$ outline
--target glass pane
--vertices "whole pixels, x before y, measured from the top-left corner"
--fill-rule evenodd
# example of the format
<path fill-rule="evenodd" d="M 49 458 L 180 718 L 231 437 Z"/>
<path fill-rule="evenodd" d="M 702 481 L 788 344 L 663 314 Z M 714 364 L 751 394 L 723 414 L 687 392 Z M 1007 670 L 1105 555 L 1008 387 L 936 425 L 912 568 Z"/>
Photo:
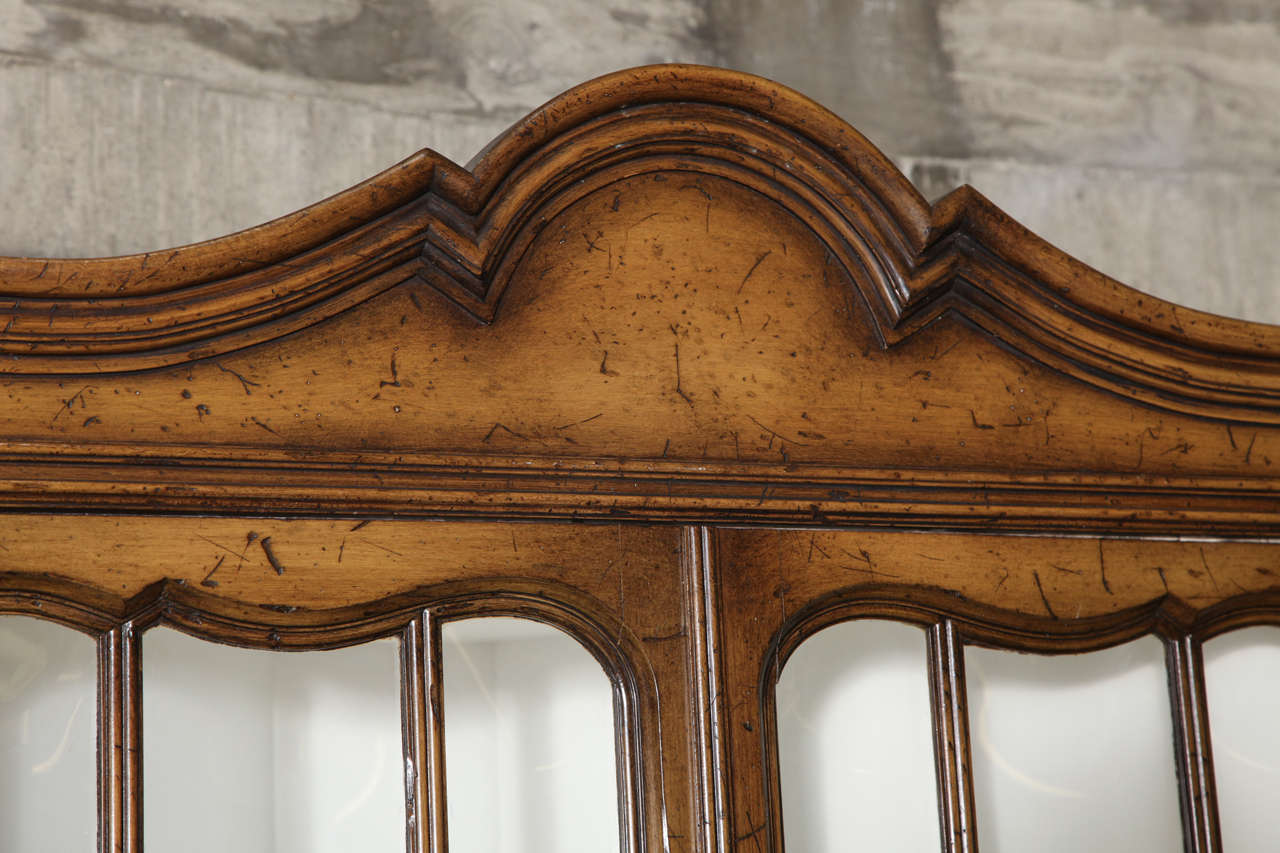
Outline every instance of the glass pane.
<path fill-rule="evenodd" d="M 552 850 L 593 852 L 619 850 L 620 840 L 612 685 L 599 664 L 575 639 L 554 628 L 524 619 L 483 618 L 446 623 L 443 627 L 444 706 L 449 847 L 464 853 L 544 853 Z"/>
<path fill-rule="evenodd" d="M 97 788 L 96 745 L 97 647 L 90 636 L 48 621 L 18 616 L 0 616 L 0 851 L 60 851 L 93 853 L 97 839 Z"/>
<path fill-rule="evenodd" d="M 977 648 L 965 649 L 978 827 L 984 851 L 1168 851 L 1183 849 L 1171 714 L 1163 644 L 1151 636 L 1118 647 L 1087 654 L 1049 657 Z"/>
<path fill-rule="evenodd" d="M 143 731 L 144 839 L 149 850 L 196 853 L 336 853 L 348 851 L 404 851 L 406 839 L 398 640 L 388 639 L 333 651 L 287 652 L 240 649 L 199 640 L 169 629 L 148 630 L 143 639 Z"/>
<path fill-rule="evenodd" d="M 827 627 L 804 642 L 787 661 L 776 689 L 785 846 L 796 853 L 857 850 L 938 851 L 940 843 L 925 633 L 917 627 L 879 620 L 856 620 Z"/>
<path fill-rule="evenodd" d="M 1247 852 L 1280 850 L 1280 823 L 1275 812 L 1280 803 L 1280 674 L 1280 627 L 1260 626 L 1235 631 L 1205 642 L 1203 653 L 1222 836 L 1225 850 Z"/>

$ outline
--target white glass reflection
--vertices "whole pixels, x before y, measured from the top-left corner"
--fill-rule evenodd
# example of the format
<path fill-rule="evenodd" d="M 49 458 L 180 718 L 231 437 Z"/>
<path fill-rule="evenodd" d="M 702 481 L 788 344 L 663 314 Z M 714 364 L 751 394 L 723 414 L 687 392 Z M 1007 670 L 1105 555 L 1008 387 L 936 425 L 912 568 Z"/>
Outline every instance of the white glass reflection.
<path fill-rule="evenodd" d="M 18 616 L 0 616 L 0 851 L 57 851 L 93 853 L 97 841 L 96 762 L 96 643 L 90 636 L 45 620 Z"/>
<path fill-rule="evenodd" d="M 399 681 L 399 641 L 389 639 L 333 651 L 289 652 L 239 649 L 200 640 L 160 627 L 146 632 L 143 641 L 143 731 L 144 839 L 148 850 L 194 853 L 364 853 L 391 853 L 405 850 L 405 803 Z"/>
<path fill-rule="evenodd" d="M 1221 829 L 1224 849 L 1242 853 L 1280 850 L 1280 822 L 1276 814 L 1280 801 L 1280 693 L 1280 627 L 1260 626 L 1234 631 L 1206 642 L 1203 648 L 1205 674 Z"/>
<path fill-rule="evenodd" d="M 875 620 L 856 620 L 826 628 L 805 641 L 786 662 L 776 689 L 785 846 L 795 853 L 853 850 L 937 851 L 940 844 L 925 633 L 914 626 Z"/>
<path fill-rule="evenodd" d="M 509 618 L 475 618 L 443 625 L 444 707 L 449 847 L 463 853 L 544 853 L 549 850 L 594 853 L 619 849 L 617 774 L 612 685 L 598 662 L 575 640 L 559 630 L 532 621 Z"/>
<path fill-rule="evenodd" d="M 1117 851 L 1181 851 L 1182 840 L 1169 693 L 1162 642 L 1150 636 L 1114 648 L 1080 655 L 1042 656 L 976 648 L 965 649 L 972 749 L 979 833 L 984 851 Z"/>

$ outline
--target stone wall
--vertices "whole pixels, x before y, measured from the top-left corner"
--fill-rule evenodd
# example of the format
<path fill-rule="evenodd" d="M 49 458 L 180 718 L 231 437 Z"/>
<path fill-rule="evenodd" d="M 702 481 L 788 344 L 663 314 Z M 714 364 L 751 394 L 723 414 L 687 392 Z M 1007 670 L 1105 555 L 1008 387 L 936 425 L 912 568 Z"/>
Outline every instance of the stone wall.
<path fill-rule="evenodd" d="M 1280 324 L 1280 124 L 1280 3 L 1264 0 L 419 0 L 0 0 L 0 254 L 93 255 L 152 249 L 216 236 L 277 216 L 341 190 L 426 146 L 464 162 L 523 112 L 577 82 L 617 68 L 658 61 L 710 62 L 770 76 L 832 107 L 893 157 L 930 198 L 969 182 L 1028 226 L 1068 251 L 1137 287 L 1194 307 Z"/>

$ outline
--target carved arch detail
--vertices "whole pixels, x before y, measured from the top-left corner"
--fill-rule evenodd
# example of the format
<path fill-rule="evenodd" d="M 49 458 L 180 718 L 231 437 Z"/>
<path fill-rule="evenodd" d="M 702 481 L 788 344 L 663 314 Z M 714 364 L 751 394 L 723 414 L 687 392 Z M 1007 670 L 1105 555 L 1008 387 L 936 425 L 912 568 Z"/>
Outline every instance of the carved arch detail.
<path fill-rule="evenodd" d="M 1212 837 L 1218 832 L 1216 811 L 1206 804 L 1213 799 L 1212 760 L 1206 735 L 1201 731 L 1208 713 L 1203 693 L 1202 642 L 1236 628 L 1280 622 L 1280 597 L 1275 589 L 1260 593 L 1243 593 L 1200 608 L 1171 594 L 1115 612 L 1073 619 L 1033 616 L 962 598 L 942 589 L 889 583 L 854 586 L 816 599 L 790 616 L 775 633 L 763 657 L 758 691 L 760 730 L 758 747 L 763 769 L 765 822 L 762 828 L 775 849 L 783 848 L 782 799 L 776 694 L 779 677 L 790 655 L 809 637 L 840 622 L 861 619 L 881 619 L 914 625 L 924 630 L 937 778 L 940 827 L 947 849 L 969 849 L 974 834 L 975 808 L 972 778 L 964 646 L 981 646 L 1051 655 L 1069 655 L 1101 650 L 1154 634 L 1164 644 L 1184 831 L 1188 838 Z M 1198 762 L 1187 759 L 1193 742 L 1201 749 Z"/>
<path fill-rule="evenodd" d="M 1123 286 L 1041 241 L 968 186 L 930 206 L 884 155 L 846 123 L 808 99 L 769 80 L 719 69 L 671 64 L 619 72 L 579 86 L 531 113 L 463 168 L 426 150 L 347 192 L 249 231 L 170 251 L 96 260 L 0 259 L 0 372 L 19 374 L 90 374 L 139 370 L 210 358 L 277 338 L 340 314 L 388 289 L 424 281 L 484 323 L 497 316 L 508 281 L 527 247 L 556 212 L 600 186 L 638 174 L 671 170 L 724 177 L 766 194 L 813 230 L 848 273 L 883 345 L 890 346 L 953 311 L 1016 350 L 1090 384 L 1162 408 L 1244 422 L 1280 424 L 1280 329 L 1186 310 Z"/>
<path fill-rule="evenodd" d="M 448 582 L 390 596 L 374 602 L 321 610 L 239 602 L 171 580 L 158 581 L 127 600 L 88 585 L 49 574 L 0 573 L 0 615 L 20 615 L 49 620 L 96 638 L 99 646 L 100 739 L 131 739 L 130 752 L 139 749 L 141 697 L 138 639 L 149 628 L 164 625 L 205 641 L 245 648 L 292 651 L 336 649 L 394 636 L 402 641 L 402 705 L 413 706 L 415 689 L 429 714 L 440 714 L 439 671 L 424 677 L 414 656 L 439 657 L 439 626 L 452 620 L 483 617 L 516 617 L 546 624 L 571 636 L 599 663 L 613 690 L 622 850 L 634 852 L 650 849 L 649 838 L 661 838 L 665 824 L 662 768 L 653 757 L 661 734 L 657 680 L 640 638 L 604 607 L 576 588 L 549 581 L 520 578 Z M 444 790 L 439 756 L 420 753 L 443 750 L 441 722 L 410 723 L 406 718 L 406 749 L 425 790 Z M 105 750 L 102 778 L 137 778 L 137 756 L 130 757 L 130 770 L 122 770 Z M 414 727 L 433 731 L 434 744 L 426 749 L 415 743 Z M 439 833 L 442 816 L 427 814 L 422 821 Z M 132 730 L 110 731 L 120 719 Z M 428 785 L 427 777 L 434 772 L 438 777 Z M 121 660 L 121 645 L 129 648 Z"/>

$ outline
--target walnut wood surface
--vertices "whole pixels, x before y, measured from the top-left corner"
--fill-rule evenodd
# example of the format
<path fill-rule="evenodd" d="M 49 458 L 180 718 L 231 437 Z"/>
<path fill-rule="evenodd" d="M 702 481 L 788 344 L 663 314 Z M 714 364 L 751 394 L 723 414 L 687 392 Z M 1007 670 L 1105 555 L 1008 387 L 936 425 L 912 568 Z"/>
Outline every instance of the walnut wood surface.
<path fill-rule="evenodd" d="M 1280 532 L 1280 330 L 1194 313 L 1127 289 L 1046 246 L 966 188 L 930 208 L 868 141 L 816 105 L 767 81 L 717 70 L 675 67 L 614 74 L 560 97 L 499 140 L 466 171 L 425 152 L 358 188 L 277 223 L 174 253 L 171 265 L 149 256 L 93 261 L 0 260 L 0 372 L 8 411 L 0 441 L 3 506 L 343 513 L 354 489 L 378 512 L 536 517 L 662 517 L 677 521 L 990 525 L 1026 530 L 1079 524 L 1137 531 Z M 227 270 L 251 257 L 253 269 L 236 277 Z"/>
<path fill-rule="evenodd" d="M 1280 618 L 1280 328 L 1203 315 L 1128 289 L 1043 243 L 967 187 L 930 206 L 871 144 L 823 108 L 767 80 L 715 69 L 665 65 L 611 75 L 564 94 L 515 126 L 465 169 L 425 151 L 346 193 L 254 230 L 178 250 L 102 260 L 0 259 L 0 612 L 39 614 L 99 638 L 100 817 L 103 851 L 141 850 L 141 659 L 149 626 L 162 622 L 213 641 L 272 649 L 331 648 L 383 636 L 401 636 L 409 851 L 447 853 L 438 626 L 451 617 L 511 613 L 556 624 L 580 639 L 614 682 L 624 851 L 780 850 L 783 834 L 772 689 L 789 653 L 811 633 L 844 618 L 908 620 L 927 631 L 943 849 L 977 851 L 964 676 L 964 647 L 979 644 L 1047 654 L 1083 653 L 1154 632 L 1166 644 L 1187 849 L 1220 849 L 1200 643 L 1219 632 Z"/>

